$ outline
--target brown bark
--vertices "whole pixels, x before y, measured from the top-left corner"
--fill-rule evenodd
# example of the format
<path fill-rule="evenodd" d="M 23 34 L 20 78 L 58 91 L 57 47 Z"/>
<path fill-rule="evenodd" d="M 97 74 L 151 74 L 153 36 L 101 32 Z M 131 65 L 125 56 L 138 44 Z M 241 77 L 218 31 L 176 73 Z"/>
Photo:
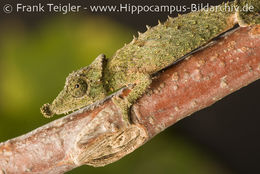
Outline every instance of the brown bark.
<path fill-rule="evenodd" d="M 62 173 L 84 164 L 96 166 L 101 166 L 117 160 L 136 149 L 157 134 L 181 119 L 193 113 L 214 103 L 229 94 L 260 78 L 260 26 L 240 28 L 235 32 L 218 41 L 215 45 L 209 47 L 197 53 L 185 60 L 161 73 L 154 79 L 150 90 L 132 107 L 131 114 L 132 125 L 127 125 L 120 115 L 120 111 L 113 103 L 110 98 L 94 106 L 91 106 L 54 121 L 35 130 L 27 134 L 10 140 L 0 144 L 0 173 Z M 130 89 L 125 89 L 121 94 L 122 96 L 127 95 Z"/>

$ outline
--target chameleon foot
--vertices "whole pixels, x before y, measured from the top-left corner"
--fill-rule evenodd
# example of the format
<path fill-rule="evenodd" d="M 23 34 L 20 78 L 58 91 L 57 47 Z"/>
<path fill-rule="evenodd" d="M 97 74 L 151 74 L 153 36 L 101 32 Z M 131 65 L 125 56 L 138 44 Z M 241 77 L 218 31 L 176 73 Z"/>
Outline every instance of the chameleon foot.
<path fill-rule="evenodd" d="M 129 112 L 130 106 L 131 108 L 131 104 L 127 99 L 123 99 L 117 96 L 114 96 L 112 99 L 113 103 L 118 107 L 120 108 L 121 113 L 123 117 L 123 118 L 128 125 L 130 124 Z"/>

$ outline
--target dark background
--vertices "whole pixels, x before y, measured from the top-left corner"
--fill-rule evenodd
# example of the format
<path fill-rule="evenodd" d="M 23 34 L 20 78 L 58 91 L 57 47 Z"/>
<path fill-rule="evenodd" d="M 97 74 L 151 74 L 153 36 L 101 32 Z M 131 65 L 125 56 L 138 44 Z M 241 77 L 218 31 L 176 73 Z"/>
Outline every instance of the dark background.
<path fill-rule="evenodd" d="M 140 150 L 139 148 L 135 153 L 139 157 L 148 154 L 141 152 L 148 148 L 147 153 L 158 153 L 162 160 L 164 153 L 160 154 L 160 148 L 166 148 L 167 144 L 161 143 L 169 140 L 170 147 L 175 148 L 183 147 L 174 144 L 175 139 L 189 144 L 189 148 L 195 148 L 208 154 L 220 168 L 222 168 L 229 173 L 241 174 L 248 173 L 259 173 L 260 169 L 260 139 L 260 130 L 259 126 L 260 120 L 259 100 L 260 96 L 259 89 L 260 85 L 260 80 L 228 96 L 210 107 L 196 113 L 182 120 L 165 131 L 152 140 Z M 97 16 L 101 16 L 125 27 L 129 28 L 126 42 L 129 42 L 132 34 L 136 34 L 138 30 L 142 32 L 146 30 L 145 25 L 153 26 L 157 24 L 157 20 L 166 21 L 168 13 L 143 13 L 139 14 L 115 13 L 97 13 L 83 12 L 79 14 L 73 14 L 73 19 L 80 18 L 89 18 Z M 4 14 L 2 10 L 3 4 L 8 3 L 12 5 L 17 1 L 1 1 L 0 26 L 0 37 L 13 32 L 7 33 L 9 27 L 18 24 L 23 26 L 23 30 L 27 30 L 27 33 L 34 32 L 48 23 L 47 21 L 62 16 L 62 21 L 65 15 L 46 13 L 42 14 L 32 13 L 20 13 Z M 40 119 L 27 120 L 26 114 L 19 112 L 19 116 L 26 120 L 13 118 L 10 122 L 8 112 L 4 111 L 6 96 L 2 95 L 0 99 L 2 105 L 0 107 L 0 126 L 2 126 L 0 141 L 4 141 L 27 132 L 49 121 L 42 118 L 40 114 L 36 116 Z M 53 99 L 63 84 L 67 73 L 73 70 L 68 66 L 69 62 L 63 62 L 66 71 L 61 73 L 55 72 L 54 67 L 46 67 L 42 70 L 41 81 L 46 81 L 46 86 L 52 93 L 50 97 L 43 98 L 39 101 L 39 105 L 46 102 Z M 122 3 L 127 3 L 139 5 L 163 4 L 186 5 L 192 3 L 210 3 L 212 6 L 223 2 L 219 0 L 211 1 L 192 0 L 172 1 L 129 1 L 118 2 L 120 1 L 81 1 L 68 0 L 60 2 L 64 3 L 68 2 L 81 5 L 110 5 Z M 49 68 L 53 68 L 52 73 L 59 74 L 52 80 L 44 79 L 44 70 L 49 72 Z M 146 164 L 148 169 L 152 167 L 148 164 L 153 164 L 150 160 L 156 157 L 151 155 L 139 162 Z M 91 169 L 92 173 L 99 171 L 107 172 L 112 171 L 111 167 L 106 167 L 102 169 Z M 171 171 L 166 171 L 160 168 L 160 164 L 156 163 L 153 165 L 158 165 L 156 171 L 164 173 L 171 173 Z M 126 163 L 136 160 L 135 155 L 131 155 L 126 159 Z M 23 3 L 36 4 L 39 2 L 45 3 L 46 1 L 23 1 Z M 70 173 L 87 171 L 88 171 L 88 166 L 80 170 L 76 169 Z M 179 160 L 172 156 L 173 160 L 167 162 L 173 165 Z M 179 170 L 178 173 L 194 173 L 192 169 L 185 171 Z M 39 97 L 41 94 L 48 95 L 47 91 L 37 91 Z M 7 57 L 0 53 L 0 63 Z M 53 90 L 50 86 L 58 80 L 58 84 Z M 106 30 L 106 26 L 99 25 L 100 31 Z M 4 77 L 6 72 L 0 70 L 0 77 Z M 73 68 L 77 67 L 86 66 L 84 65 L 75 64 Z M 184 166 L 191 167 L 192 165 L 187 162 Z M 38 40 L 36 35 L 35 44 L 42 41 Z M 58 5 L 58 1 L 48 1 Z M 43 58 L 38 60 L 43 62 L 44 56 L 38 56 Z M 120 164 L 116 163 L 114 168 L 117 168 Z M 38 58 L 34 57 L 35 65 Z M 214 171 L 205 173 L 219 173 Z M 176 13 L 169 15 L 175 17 Z M 121 47 L 115 47 L 114 51 Z M 21 129 L 22 125 L 27 127 Z M 103 50 L 96 49 L 100 52 Z M 58 68 L 63 68 L 59 65 Z M 44 83 L 42 83 L 43 88 L 44 88 Z M 171 146 L 170 142 L 174 143 Z M 181 150 L 186 152 L 186 149 Z M 197 153 L 198 156 L 202 153 Z M 63 28 L 56 28 L 58 30 Z M 200 171 L 199 169 L 194 171 Z"/>

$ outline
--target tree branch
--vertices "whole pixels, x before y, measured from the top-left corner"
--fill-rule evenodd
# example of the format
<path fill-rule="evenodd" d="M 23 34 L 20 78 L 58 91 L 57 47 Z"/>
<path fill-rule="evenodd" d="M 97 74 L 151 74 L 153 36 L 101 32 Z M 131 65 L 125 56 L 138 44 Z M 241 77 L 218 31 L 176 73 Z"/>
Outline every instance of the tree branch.
<path fill-rule="evenodd" d="M 96 166 L 102 166 L 115 161 L 138 148 L 157 134 L 181 119 L 201 109 L 209 106 L 229 94 L 239 89 L 260 78 L 260 25 L 252 27 L 241 28 L 229 35 L 219 40 L 216 44 L 196 53 L 187 59 L 161 73 L 154 79 L 150 90 L 132 107 L 131 114 L 132 125 L 127 125 L 121 116 L 120 111 L 113 103 L 109 97 L 102 102 L 89 106 L 67 116 L 63 117 L 22 136 L 12 139 L 0 144 L 0 173 L 62 173 L 85 164 Z M 118 94 L 123 97 L 128 94 L 130 89 L 125 89 Z"/>

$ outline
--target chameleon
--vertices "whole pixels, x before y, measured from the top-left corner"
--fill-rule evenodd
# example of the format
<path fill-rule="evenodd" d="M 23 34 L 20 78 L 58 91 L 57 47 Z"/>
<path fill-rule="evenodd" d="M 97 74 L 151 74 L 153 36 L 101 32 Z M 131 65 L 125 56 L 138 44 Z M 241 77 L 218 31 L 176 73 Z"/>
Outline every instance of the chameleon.
<path fill-rule="evenodd" d="M 236 1 L 219 4 L 215 11 L 202 10 L 181 15 L 174 18 L 168 17 L 167 21 L 163 23 L 159 22 L 157 26 L 151 27 L 147 26 L 147 31 L 143 33 L 139 33 L 137 38 L 135 36 L 131 42 L 115 52 L 113 56 L 107 58 L 104 54 L 100 54 L 89 66 L 84 67 L 69 74 L 66 80 L 64 88 L 58 95 L 51 104 L 44 104 L 41 108 L 42 114 L 46 117 L 51 117 L 55 114 L 62 114 L 74 111 L 103 99 L 112 93 L 124 87 L 131 85 L 131 91 L 126 97 L 122 98 L 113 95 L 112 100 L 120 110 L 123 117 L 130 124 L 129 112 L 131 105 L 135 103 L 149 88 L 152 81 L 152 75 L 169 65 L 179 60 L 179 59 L 195 49 L 205 45 L 218 36 L 234 27 L 237 24 L 242 27 L 260 24 L 260 0 L 236 0 Z M 241 11 L 246 6 L 252 6 L 254 10 L 248 11 Z"/>

